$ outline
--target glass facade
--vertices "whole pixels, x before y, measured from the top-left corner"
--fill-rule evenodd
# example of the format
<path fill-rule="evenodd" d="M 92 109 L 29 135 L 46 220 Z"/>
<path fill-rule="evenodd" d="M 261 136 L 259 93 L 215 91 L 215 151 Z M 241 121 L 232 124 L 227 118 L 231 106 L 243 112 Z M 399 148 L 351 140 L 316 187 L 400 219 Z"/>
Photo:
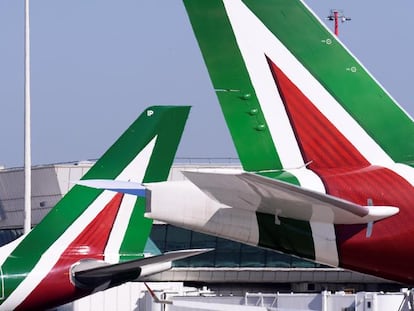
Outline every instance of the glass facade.
<path fill-rule="evenodd" d="M 213 251 L 194 257 L 174 262 L 174 267 L 226 267 L 230 268 L 251 267 L 259 268 L 264 267 L 293 268 L 309 268 L 322 267 L 324 266 L 292 256 L 243 244 L 220 238 L 188 230 L 165 224 L 155 224 L 152 229 L 151 238 L 158 248 L 163 252 L 181 249 L 196 248 L 214 248 Z"/>
<path fill-rule="evenodd" d="M 16 239 L 22 235 L 23 235 L 23 229 L 3 229 L 1 230 L 0 231 L 0 246 L 2 246 L 9 243 Z"/>
<path fill-rule="evenodd" d="M 324 267 L 324 266 L 292 256 L 243 244 L 220 238 L 188 230 L 165 224 L 154 224 L 150 236 L 155 245 L 163 252 L 182 249 L 197 248 L 213 248 L 213 251 L 194 257 L 174 262 L 174 267 L 199 267 L 234 268 L 247 267 L 262 268 L 267 267 L 290 268 L 307 268 Z M 14 240 L 23 234 L 23 229 L 5 229 L 0 231 L 0 246 L 4 245 Z M 147 243 L 147 249 L 151 246 L 155 249 L 151 243 Z"/>

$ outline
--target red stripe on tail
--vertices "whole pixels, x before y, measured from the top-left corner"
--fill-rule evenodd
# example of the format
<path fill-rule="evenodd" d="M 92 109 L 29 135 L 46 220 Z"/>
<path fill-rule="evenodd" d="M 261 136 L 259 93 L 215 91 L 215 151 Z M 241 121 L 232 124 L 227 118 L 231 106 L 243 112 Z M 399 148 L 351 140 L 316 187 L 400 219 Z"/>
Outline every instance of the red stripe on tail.
<path fill-rule="evenodd" d="M 370 164 L 359 152 L 314 105 L 287 77 L 269 58 L 268 60 L 270 67 L 281 97 L 293 128 L 303 156 L 306 163 L 312 161 L 311 167 L 317 169 L 344 167 L 360 167 L 367 166 Z"/>
<path fill-rule="evenodd" d="M 61 255 L 59 260 L 48 274 L 29 295 L 17 309 L 44 309 L 50 306 L 62 304 L 72 300 L 77 299 L 90 293 L 90 291 L 81 290 L 75 287 L 70 281 L 69 271 L 72 265 L 82 259 L 95 259 L 104 260 L 104 251 L 112 228 L 123 198 L 123 194 L 117 194 L 107 205 L 79 235 L 74 240 Z M 49 294 L 53 291 L 53 295 Z"/>
<path fill-rule="evenodd" d="M 400 214 L 378 222 L 374 226 L 372 237 L 366 238 L 366 225 L 350 225 L 336 226 L 337 243 L 340 263 L 342 267 L 401 280 L 414 279 L 414 271 L 411 266 L 414 259 L 414 248 L 407 249 L 406 241 L 414 234 L 414 191 L 410 183 L 400 176 L 387 168 L 371 165 L 353 145 L 317 108 L 298 88 L 271 60 L 267 58 L 275 82 L 289 118 L 305 163 L 312 161 L 308 167 L 320 177 L 324 184 L 327 193 L 361 205 L 367 205 L 368 199 L 372 200 L 374 205 L 386 205 L 400 208 Z M 390 262 L 399 263 L 394 265 Z"/>

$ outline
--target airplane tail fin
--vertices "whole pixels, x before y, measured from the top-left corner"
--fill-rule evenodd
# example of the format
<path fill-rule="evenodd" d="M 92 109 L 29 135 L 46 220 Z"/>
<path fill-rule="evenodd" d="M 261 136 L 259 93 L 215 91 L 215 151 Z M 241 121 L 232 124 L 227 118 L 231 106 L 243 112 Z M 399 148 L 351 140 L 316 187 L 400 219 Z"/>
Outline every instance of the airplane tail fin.
<path fill-rule="evenodd" d="M 152 221 L 144 217 L 145 199 L 125 194 L 117 194 L 112 192 L 74 185 L 72 189 L 65 195 L 37 226 L 17 244 L 3 264 L 3 271 L 32 271 L 24 282 L 34 285 L 40 281 L 44 282 L 60 266 L 64 266 L 69 261 L 74 263 L 74 258 L 103 260 L 109 263 L 113 263 L 143 257 L 144 249 L 151 229 Z M 190 108 L 190 107 L 154 106 L 145 110 L 138 118 L 81 179 L 109 179 L 142 182 L 154 182 L 166 180 L 178 146 Z M 41 271 L 36 271 L 38 267 L 42 267 Z M 17 284 L 22 280 L 16 279 Z"/>
<path fill-rule="evenodd" d="M 275 225 L 275 218 L 280 212 L 278 204 L 285 206 L 285 192 L 282 201 L 275 200 L 271 205 L 274 210 L 261 212 L 257 207 L 258 245 L 280 250 L 331 265 L 349 268 L 364 267 L 358 271 L 367 272 L 381 271 L 387 262 L 377 263 L 377 268 L 372 267 L 372 259 L 381 257 L 382 250 L 392 248 L 390 236 L 393 228 L 413 219 L 412 211 L 414 176 L 414 123 L 412 118 L 407 114 L 339 40 L 301 0 L 183 0 L 244 170 L 294 184 L 316 193 L 322 193 L 362 206 L 371 206 L 367 210 L 380 211 L 382 206 L 398 207 L 400 213 L 378 222 L 373 230 L 373 220 L 366 224 L 345 224 L 323 223 L 316 219 L 316 208 L 308 220 L 279 217 L 279 223 Z M 290 244 L 290 249 L 285 248 L 299 231 L 301 245 Z M 407 253 L 400 252 L 401 258 L 405 258 Z M 301 209 L 301 213 L 306 213 L 308 209 Z M 363 243 L 369 237 L 370 243 Z"/>
<path fill-rule="evenodd" d="M 288 169 L 306 166 L 321 167 L 363 165 L 367 162 L 386 166 L 396 162 L 414 166 L 414 124 L 412 119 L 395 101 L 361 64 L 301 0 L 183 0 L 227 123 L 244 169 L 252 172 Z M 320 150 L 321 154 L 316 154 L 315 149 Z"/>

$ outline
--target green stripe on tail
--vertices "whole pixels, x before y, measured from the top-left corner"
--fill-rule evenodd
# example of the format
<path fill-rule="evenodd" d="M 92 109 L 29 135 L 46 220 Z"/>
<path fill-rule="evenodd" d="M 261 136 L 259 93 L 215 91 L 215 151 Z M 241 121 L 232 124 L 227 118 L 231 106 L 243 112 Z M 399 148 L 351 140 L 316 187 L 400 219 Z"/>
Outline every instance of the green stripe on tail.
<path fill-rule="evenodd" d="M 218 0 L 185 0 L 184 2 L 205 61 L 225 118 L 237 150 L 241 162 L 245 171 L 258 171 L 282 168 L 281 163 L 270 134 L 267 130 L 267 125 L 261 109 L 244 62 L 225 11 L 222 1 Z"/>

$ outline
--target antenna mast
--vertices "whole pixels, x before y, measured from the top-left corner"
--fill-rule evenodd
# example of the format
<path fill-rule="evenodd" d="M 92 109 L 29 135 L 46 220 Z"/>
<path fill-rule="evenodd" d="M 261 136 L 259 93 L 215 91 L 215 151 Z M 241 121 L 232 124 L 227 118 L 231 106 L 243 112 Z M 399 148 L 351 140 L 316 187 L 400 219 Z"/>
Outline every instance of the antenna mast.
<path fill-rule="evenodd" d="M 344 16 L 342 10 L 333 9 L 330 11 L 330 15 L 327 17 L 326 18 L 327 20 L 334 21 L 334 34 L 337 36 L 339 36 L 339 20 L 343 23 L 352 19 L 349 17 Z"/>

